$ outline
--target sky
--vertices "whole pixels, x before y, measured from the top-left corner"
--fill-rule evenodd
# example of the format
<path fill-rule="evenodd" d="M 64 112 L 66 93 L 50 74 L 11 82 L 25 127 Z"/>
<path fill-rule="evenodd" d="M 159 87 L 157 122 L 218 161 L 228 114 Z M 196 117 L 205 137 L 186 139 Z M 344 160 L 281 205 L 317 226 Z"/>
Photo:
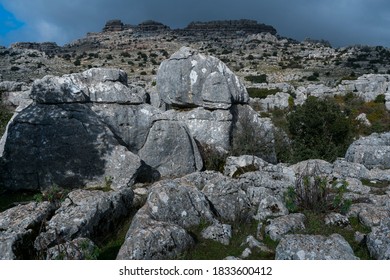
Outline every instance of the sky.
<path fill-rule="evenodd" d="M 124 23 L 137 24 L 150 19 L 161 22 L 173 28 L 183 28 L 193 21 L 202 21 L 232 19 L 250 19 L 274 26 L 277 30 L 279 35 L 295 39 L 300 41 L 307 38 L 328 40 L 334 47 L 338 47 L 358 44 L 375 46 L 379 45 L 390 47 L 390 0 L 384 0 L 0 0 L 0 46 L 8 46 L 13 42 L 43 42 L 50 41 L 62 45 L 85 36 L 87 32 L 100 32 L 108 19 L 121 19 Z"/>

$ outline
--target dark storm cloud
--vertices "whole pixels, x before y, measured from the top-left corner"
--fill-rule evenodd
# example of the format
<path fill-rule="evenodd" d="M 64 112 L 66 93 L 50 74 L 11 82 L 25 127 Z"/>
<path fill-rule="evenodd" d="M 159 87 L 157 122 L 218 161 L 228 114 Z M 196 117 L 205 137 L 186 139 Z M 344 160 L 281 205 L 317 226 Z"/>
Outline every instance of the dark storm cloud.
<path fill-rule="evenodd" d="M 301 40 L 307 37 L 319 39 L 326 39 L 336 46 L 355 44 L 383 45 L 390 46 L 390 1 L 378 0 L 298 0 L 291 1 L 271 0 L 143 0 L 138 1 L 125 0 L 0 0 L 5 8 L 21 21 L 25 23 L 23 27 L 16 31 L 9 32 L 8 41 L 55 41 L 62 44 L 83 36 L 89 31 L 100 31 L 107 20 L 117 18 L 127 23 L 136 24 L 149 19 L 160 21 L 174 28 L 186 26 L 189 22 L 197 20 L 201 21 L 227 19 L 237 19 L 246 18 L 273 25 L 280 35 Z"/>

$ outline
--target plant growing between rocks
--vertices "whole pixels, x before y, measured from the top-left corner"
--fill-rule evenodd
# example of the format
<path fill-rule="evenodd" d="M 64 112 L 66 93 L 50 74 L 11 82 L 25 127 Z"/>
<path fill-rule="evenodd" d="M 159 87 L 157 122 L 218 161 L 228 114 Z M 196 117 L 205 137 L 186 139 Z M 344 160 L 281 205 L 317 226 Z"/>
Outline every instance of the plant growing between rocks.
<path fill-rule="evenodd" d="M 316 213 L 328 213 L 334 211 L 339 212 L 343 214 L 347 213 L 352 202 L 343 198 L 343 194 L 347 191 L 348 182 L 342 181 L 329 182 L 325 176 L 320 175 L 319 169 L 316 163 L 311 171 L 308 164 L 303 172 L 297 177 L 295 186 L 290 186 L 284 195 L 286 206 L 290 212 L 309 211 Z"/>

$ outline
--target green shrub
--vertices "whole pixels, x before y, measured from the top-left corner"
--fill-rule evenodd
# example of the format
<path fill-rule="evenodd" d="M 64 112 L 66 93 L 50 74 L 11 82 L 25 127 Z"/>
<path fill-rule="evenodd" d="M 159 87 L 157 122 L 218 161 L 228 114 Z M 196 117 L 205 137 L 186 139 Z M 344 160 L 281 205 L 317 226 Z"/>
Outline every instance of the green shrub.
<path fill-rule="evenodd" d="M 245 79 L 247 81 L 249 81 L 253 83 L 267 83 L 267 75 L 265 74 L 260 74 L 262 75 L 252 76 L 254 75 L 246 76 Z"/>
<path fill-rule="evenodd" d="M 348 212 L 351 205 L 351 201 L 343 197 L 347 190 L 348 183 L 345 181 L 336 181 L 329 183 L 326 177 L 320 174 L 317 164 L 315 164 L 312 169 L 309 164 L 303 172 L 298 177 L 294 186 L 290 186 L 284 194 L 284 200 L 287 208 L 290 212 L 305 211 L 320 213 L 338 212 L 344 214 Z"/>
<path fill-rule="evenodd" d="M 280 91 L 277 89 L 258 88 L 247 88 L 248 93 L 251 98 L 258 98 L 263 99 L 267 97 L 269 95 L 273 95 Z"/>
<path fill-rule="evenodd" d="M 352 143 L 353 129 L 352 124 L 345 113 L 341 109 L 334 99 L 321 100 L 314 97 L 309 97 L 303 105 L 296 107 L 294 111 L 287 115 L 288 129 L 292 142 L 292 158 L 294 162 L 297 162 L 309 159 L 323 159 L 329 161 L 334 161 L 337 157 L 344 156 L 348 146 Z"/>
<path fill-rule="evenodd" d="M 386 102 L 386 98 L 384 94 L 381 94 L 377 96 L 374 102 L 377 103 L 384 103 Z"/>

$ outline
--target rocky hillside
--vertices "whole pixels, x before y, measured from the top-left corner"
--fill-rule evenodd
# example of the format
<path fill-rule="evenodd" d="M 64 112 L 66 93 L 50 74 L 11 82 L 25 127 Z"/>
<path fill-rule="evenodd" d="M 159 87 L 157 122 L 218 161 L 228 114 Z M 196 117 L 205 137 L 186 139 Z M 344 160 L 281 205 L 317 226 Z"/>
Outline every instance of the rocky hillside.
<path fill-rule="evenodd" d="M 158 22 L 148 21 L 135 26 L 112 20 L 98 33 L 94 33 L 63 47 L 50 43 L 41 44 L 21 43 L 0 50 L 2 80 L 0 84 L 1 101 L 0 182 L 0 259 L 314 259 L 390 259 L 390 75 L 386 72 L 390 52 L 383 48 L 355 47 L 334 49 L 324 41 L 308 40 L 301 43 L 278 36 L 272 27 L 252 21 L 218 21 L 203 23 L 196 22 L 181 30 L 174 30 Z"/>

